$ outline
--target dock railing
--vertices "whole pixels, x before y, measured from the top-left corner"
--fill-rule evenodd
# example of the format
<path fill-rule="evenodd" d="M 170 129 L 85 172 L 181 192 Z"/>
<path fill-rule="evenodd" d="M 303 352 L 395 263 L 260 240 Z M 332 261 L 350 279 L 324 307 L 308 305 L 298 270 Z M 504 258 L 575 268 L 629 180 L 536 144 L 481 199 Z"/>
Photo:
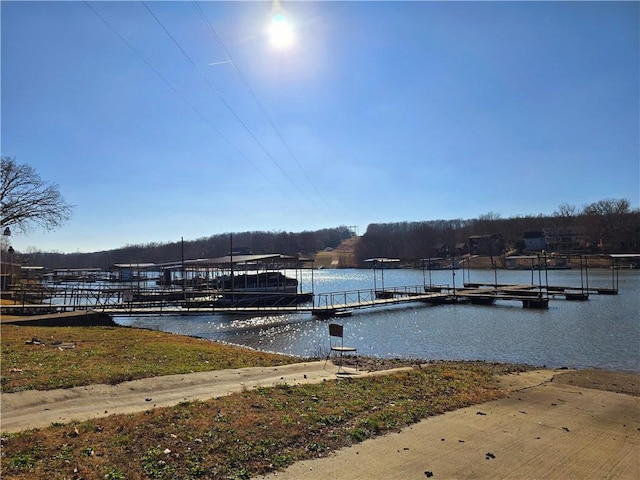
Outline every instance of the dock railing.
<path fill-rule="evenodd" d="M 314 308 L 343 308 L 355 304 L 371 303 L 375 298 L 376 289 L 363 289 L 361 290 L 355 290 L 335 292 L 322 293 L 314 295 Z"/>
<path fill-rule="evenodd" d="M 383 300 L 405 297 L 414 297 L 427 295 L 424 285 L 407 286 L 387 287 L 383 289 L 364 289 L 314 294 L 314 309 L 330 309 L 357 308 L 371 306 L 378 304 Z M 449 286 L 440 286 L 442 291 L 448 290 Z"/>

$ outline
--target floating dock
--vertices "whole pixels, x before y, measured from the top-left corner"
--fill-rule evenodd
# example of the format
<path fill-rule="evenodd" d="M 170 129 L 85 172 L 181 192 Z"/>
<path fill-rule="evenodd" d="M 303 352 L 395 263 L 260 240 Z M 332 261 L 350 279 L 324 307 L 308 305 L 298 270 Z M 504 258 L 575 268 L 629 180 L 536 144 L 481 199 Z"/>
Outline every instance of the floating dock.
<path fill-rule="evenodd" d="M 546 286 L 523 284 L 505 284 L 465 283 L 461 289 L 449 286 L 419 285 L 378 289 L 369 289 L 313 294 L 308 294 L 310 302 L 293 305 L 249 305 L 221 306 L 213 301 L 209 304 L 199 299 L 188 297 L 178 301 L 171 297 L 156 296 L 150 301 L 138 302 L 121 300 L 109 303 L 83 303 L 76 299 L 71 304 L 36 304 L 2 305 L 2 314 L 16 316 L 25 315 L 24 320 L 2 318 L 2 323 L 24 323 L 31 316 L 55 315 L 76 313 L 79 321 L 83 314 L 100 321 L 103 317 L 93 317 L 88 314 L 111 316 L 192 315 L 233 314 L 256 315 L 306 313 L 325 318 L 350 315 L 353 310 L 412 303 L 423 303 L 433 305 L 464 303 L 475 305 L 491 305 L 501 301 L 519 301 L 525 309 L 547 309 L 551 300 L 588 300 L 590 294 L 612 295 L 617 293 L 617 289 L 572 287 L 568 286 Z M 107 295 L 94 294 L 90 298 L 114 298 Z"/>

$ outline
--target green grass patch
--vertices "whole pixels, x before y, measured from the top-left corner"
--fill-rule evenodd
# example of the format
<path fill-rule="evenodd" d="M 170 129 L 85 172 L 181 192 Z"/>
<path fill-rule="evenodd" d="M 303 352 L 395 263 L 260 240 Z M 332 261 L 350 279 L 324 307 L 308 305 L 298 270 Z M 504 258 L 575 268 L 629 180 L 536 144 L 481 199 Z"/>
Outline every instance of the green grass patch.
<path fill-rule="evenodd" d="M 0 328 L 2 361 L 0 367 L 2 394 L 25 390 L 47 390 L 100 383 L 115 384 L 125 381 L 164 375 L 259 366 L 273 366 L 297 362 L 301 359 L 230 346 L 195 338 L 154 331 L 122 327 L 41 327 L 4 325 Z M 61 349 L 52 344 L 57 341 L 75 344 L 75 349 Z M 34 337 L 42 341 L 46 345 L 28 344 Z"/>

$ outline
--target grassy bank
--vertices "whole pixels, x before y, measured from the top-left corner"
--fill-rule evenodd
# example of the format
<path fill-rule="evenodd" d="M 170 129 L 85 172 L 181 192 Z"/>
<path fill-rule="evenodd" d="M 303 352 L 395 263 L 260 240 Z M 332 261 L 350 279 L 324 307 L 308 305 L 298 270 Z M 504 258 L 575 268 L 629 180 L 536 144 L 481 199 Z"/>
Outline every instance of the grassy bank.
<path fill-rule="evenodd" d="M 110 416 L 83 422 L 55 423 L 49 427 L 2 436 L 1 477 L 16 479 L 212 479 L 243 479 L 285 467 L 296 461 L 326 455 L 332 451 L 409 425 L 429 416 L 503 396 L 490 382 L 493 374 L 527 370 L 524 366 L 466 362 L 437 362 L 404 372 L 383 376 L 326 381 L 321 384 L 259 388 L 207 401 L 184 402 L 172 407 L 153 409 L 143 413 Z M 237 348 L 182 336 L 127 328 L 58 328 L 2 326 L 2 367 L 3 391 L 51 388 L 126 380 L 173 373 L 289 363 L 296 359 Z M 361 363 L 377 368 L 397 366 L 398 362 L 366 359 Z M 76 346 L 67 350 L 51 344 L 57 341 Z M 34 337 L 46 344 L 31 343 Z"/>
<path fill-rule="evenodd" d="M 125 381 L 164 375 L 244 367 L 281 365 L 301 361 L 295 358 L 238 348 L 195 338 L 154 331 L 120 327 L 39 327 L 3 325 L 0 330 L 2 349 L 2 361 L 0 367 L 2 393 L 8 393 L 29 389 L 45 390 L 87 385 L 98 383 L 115 384 Z"/>

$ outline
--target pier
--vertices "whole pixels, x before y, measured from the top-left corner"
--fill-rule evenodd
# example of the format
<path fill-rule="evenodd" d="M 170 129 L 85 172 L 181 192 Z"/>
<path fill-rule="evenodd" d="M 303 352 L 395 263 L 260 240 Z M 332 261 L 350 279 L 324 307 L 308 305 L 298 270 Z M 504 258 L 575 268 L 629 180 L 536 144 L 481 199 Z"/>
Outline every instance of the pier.
<path fill-rule="evenodd" d="M 462 303 L 487 306 L 502 302 L 520 302 L 525 309 L 548 309 L 550 300 L 587 301 L 590 295 L 614 295 L 618 293 L 617 270 L 612 264 L 611 288 L 589 286 L 588 262 L 581 263 L 579 286 L 549 285 L 546 272 L 542 267 L 547 264 L 538 256 L 516 257 L 531 262 L 531 283 L 500 283 L 495 269 L 493 282 L 474 283 L 463 277 L 462 286 L 456 286 L 456 268 L 451 263 L 451 275 L 451 284 L 433 285 L 429 270 L 429 282 L 424 269 L 422 285 L 385 287 L 384 271 L 394 264 L 394 259 L 371 259 L 373 270 L 373 288 L 322 293 L 314 293 L 313 268 L 310 269 L 310 292 L 303 292 L 302 280 L 295 280 L 295 285 L 280 283 L 282 279 L 291 280 L 279 274 L 273 291 L 257 291 L 247 283 L 250 270 L 260 271 L 260 262 L 292 263 L 297 272 L 302 270 L 302 261 L 277 255 L 241 255 L 211 260 L 187 261 L 166 266 L 158 283 L 145 276 L 136 277 L 133 270 L 148 268 L 142 265 L 119 265 L 129 276 L 128 281 L 58 282 L 23 284 L 12 292 L 14 304 L 1 305 L 2 323 L 12 322 L 11 316 L 62 314 L 70 312 L 93 312 L 111 316 L 204 315 L 225 314 L 258 315 L 306 313 L 325 318 L 350 315 L 354 310 L 386 307 L 407 304 L 441 305 Z M 178 283 L 172 275 L 178 268 L 182 274 Z M 258 273 L 250 277 L 257 281 L 267 274 Z M 228 279 L 216 283 L 211 278 Z M 228 267 L 225 277 L 219 272 Z M 218 276 L 210 269 L 216 267 Z M 534 259 L 540 262 L 534 266 Z"/>
<path fill-rule="evenodd" d="M 589 294 L 615 294 L 617 290 L 606 288 L 585 288 L 566 286 L 546 286 L 522 284 L 491 284 L 466 282 L 462 287 L 456 288 L 450 285 L 418 285 L 310 294 L 307 303 L 284 305 L 250 305 L 223 306 L 202 300 L 216 293 L 212 291 L 200 291 L 198 297 L 192 292 L 177 299 L 174 292 L 157 292 L 153 295 L 147 295 L 145 301 L 126 301 L 128 289 L 73 288 L 73 292 L 56 292 L 58 296 L 69 301 L 61 304 L 51 302 L 47 304 L 23 303 L 15 305 L 2 305 L 2 315 L 28 315 L 88 311 L 114 316 L 238 314 L 255 315 L 309 313 L 322 318 L 349 315 L 355 310 L 413 303 L 433 305 L 464 303 L 475 305 L 491 305 L 501 301 L 520 301 L 523 308 L 547 309 L 550 299 L 561 300 L 587 300 Z M 2 318 L 2 323 L 8 323 L 13 319 Z"/>

